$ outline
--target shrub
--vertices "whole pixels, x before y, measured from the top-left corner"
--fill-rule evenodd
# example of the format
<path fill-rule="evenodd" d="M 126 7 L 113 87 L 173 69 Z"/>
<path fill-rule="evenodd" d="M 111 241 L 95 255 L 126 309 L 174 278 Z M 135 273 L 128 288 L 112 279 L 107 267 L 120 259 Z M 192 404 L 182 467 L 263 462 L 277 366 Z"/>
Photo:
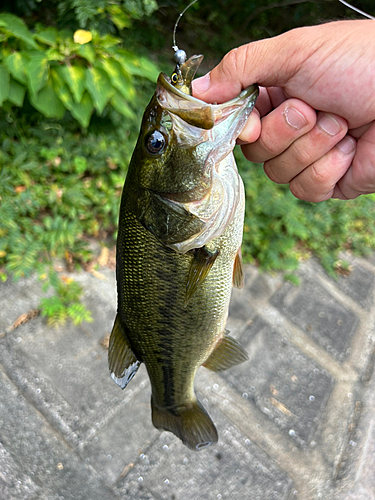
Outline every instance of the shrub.
<path fill-rule="evenodd" d="M 21 19 L 12 14 L 4 13 L 0 15 L 0 106 L 7 110 L 14 106 L 23 107 L 26 93 L 32 106 L 47 118 L 62 119 L 68 110 L 83 128 L 88 126 L 94 110 L 101 116 L 107 104 L 124 116 L 133 118 L 134 114 L 131 104 L 137 94 L 133 76 L 141 76 L 155 81 L 159 72 L 156 66 L 147 58 L 138 56 L 123 47 L 121 39 L 109 34 L 101 36 L 95 31 L 78 30 L 74 33 L 37 25 L 34 34 L 29 30 Z"/>

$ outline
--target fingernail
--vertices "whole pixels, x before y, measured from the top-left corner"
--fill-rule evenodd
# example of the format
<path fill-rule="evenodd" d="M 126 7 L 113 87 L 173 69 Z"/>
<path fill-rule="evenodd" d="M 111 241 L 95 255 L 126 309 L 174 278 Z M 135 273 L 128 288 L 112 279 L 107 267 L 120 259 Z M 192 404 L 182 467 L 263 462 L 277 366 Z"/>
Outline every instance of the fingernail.
<path fill-rule="evenodd" d="M 296 129 L 300 129 L 307 124 L 306 117 L 305 119 L 304 115 L 294 108 L 292 107 L 287 107 L 284 112 L 284 115 L 287 122 L 291 127 Z"/>
<path fill-rule="evenodd" d="M 337 135 L 340 131 L 341 130 L 340 126 L 338 122 L 335 118 L 330 115 L 325 114 L 321 114 L 318 118 L 318 124 L 320 128 L 330 135 L 333 136 Z"/>
<path fill-rule="evenodd" d="M 211 86 L 210 73 L 208 73 L 208 74 L 193 81 L 193 88 L 195 92 L 201 94 L 207 91 L 210 87 Z"/>
<path fill-rule="evenodd" d="M 356 147 L 356 142 L 354 138 L 350 136 L 346 136 L 336 145 L 338 149 L 342 152 L 347 155 L 351 154 L 354 151 Z"/>

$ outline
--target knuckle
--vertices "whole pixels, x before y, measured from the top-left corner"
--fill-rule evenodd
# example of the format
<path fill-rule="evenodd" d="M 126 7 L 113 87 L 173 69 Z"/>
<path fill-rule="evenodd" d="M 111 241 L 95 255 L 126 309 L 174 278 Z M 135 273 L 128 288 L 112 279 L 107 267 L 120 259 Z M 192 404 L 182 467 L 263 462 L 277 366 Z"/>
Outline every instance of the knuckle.
<path fill-rule="evenodd" d="M 284 184 L 289 182 L 290 178 L 288 174 L 288 165 L 285 165 L 285 163 L 281 162 L 276 163 L 271 161 L 267 161 L 269 162 L 265 162 L 263 167 L 266 174 L 270 180 L 277 184 Z"/>
<path fill-rule="evenodd" d="M 331 174 L 330 170 L 322 166 L 317 166 L 316 164 L 312 164 L 311 167 L 311 178 L 313 185 L 327 186 L 327 185 L 331 184 L 332 180 L 331 179 Z"/>
<path fill-rule="evenodd" d="M 238 49 L 234 48 L 224 56 L 223 61 L 222 59 L 221 69 L 224 76 L 230 79 L 232 79 L 234 74 L 237 74 L 238 64 Z"/>
<path fill-rule="evenodd" d="M 279 183 L 277 176 L 275 174 L 273 165 L 272 165 L 267 162 L 265 162 L 263 166 L 265 174 L 266 174 L 269 179 L 275 183 Z"/>
<path fill-rule="evenodd" d="M 297 198 L 306 201 L 315 203 L 320 202 L 328 198 L 327 193 L 331 192 L 332 190 L 326 187 L 316 186 L 312 184 L 308 186 L 305 186 L 303 180 L 302 181 L 297 177 L 291 181 L 289 187 L 292 194 Z"/>
<path fill-rule="evenodd" d="M 306 194 L 304 190 L 302 188 L 299 181 L 296 179 L 294 179 L 290 182 L 289 187 L 289 188 L 291 192 L 296 198 L 307 201 L 313 201 L 311 200 L 306 200 Z"/>
<path fill-rule="evenodd" d="M 309 166 L 313 161 L 313 152 L 308 150 L 310 148 L 302 147 L 298 144 L 298 140 L 292 144 L 291 149 L 292 154 L 296 163 L 305 167 Z"/>
<path fill-rule="evenodd" d="M 289 188 L 292 194 L 298 199 L 310 202 L 318 202 L 322 200 L 318 192 L 311 190 L 306 190 L 306 188 L 297 176 L 296 178 L 291 181 L 289 185 Z"/>
<path fill-rule="evenodd" d="M 276 138 L 275 138 L 265 130 L 263 130 L 259 139 L 259 141 L 260 145 L 264 152 L 264 156 L 267 156 L 267 158 L 272 158 L 280 154 L 280 148 L 277 142 Z"/>

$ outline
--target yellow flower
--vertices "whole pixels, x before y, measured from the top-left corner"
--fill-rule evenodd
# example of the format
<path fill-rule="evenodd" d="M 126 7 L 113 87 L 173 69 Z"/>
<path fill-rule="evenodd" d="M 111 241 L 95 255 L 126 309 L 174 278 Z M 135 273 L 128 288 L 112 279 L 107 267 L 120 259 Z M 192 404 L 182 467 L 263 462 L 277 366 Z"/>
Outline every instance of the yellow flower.
<path fill-rule="evenodd" d="M 90 31 L 79 29 L 74 34 L 74 42 L 82 45 L 87 43 L 91 41 L 92 39 L 92 35 Z"/>
<path fill-rule="evenodd" d="M 61 280 L 65 282 L 66 284 L 70 284 L 74 281 L 73 278 L 63 275 L 61 276 Z"/>

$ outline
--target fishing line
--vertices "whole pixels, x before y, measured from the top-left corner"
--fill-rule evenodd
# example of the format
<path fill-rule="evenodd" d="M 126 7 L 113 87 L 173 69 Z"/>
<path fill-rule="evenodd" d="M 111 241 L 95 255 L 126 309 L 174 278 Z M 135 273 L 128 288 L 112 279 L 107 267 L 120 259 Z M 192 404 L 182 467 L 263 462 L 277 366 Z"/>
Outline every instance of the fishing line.
<path fill-rule="evenodd" d="M 338 1 L 347 7 L 360 14 L 370 19 L 371 19 L 375 20 L 375 17 L 372 16 L 357 8 L 348 3 L 344 0 L 340 0 Z"/>
<path fill-rule="evenodd" d="M 175 38 L 177 26 L 181 18 L 190 7 L 198 1 L 199 0 L 193 0 L 179 15 L 179 16 L 175 24 L 173 32 L 173 43 L 172 47 L 175 52 L 177 52 L 179 49 L 177 45 L 176 44 L 176 40 Z"/>

